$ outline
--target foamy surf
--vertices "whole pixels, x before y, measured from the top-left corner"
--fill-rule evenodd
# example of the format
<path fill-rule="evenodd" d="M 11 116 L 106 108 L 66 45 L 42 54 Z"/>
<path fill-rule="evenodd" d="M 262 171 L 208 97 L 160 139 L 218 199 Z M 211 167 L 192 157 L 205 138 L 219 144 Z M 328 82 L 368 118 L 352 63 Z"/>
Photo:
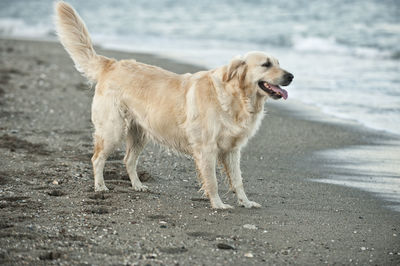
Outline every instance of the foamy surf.
<path fill-rule="evenodd" d="M 400 211 L 400 166 L 399 162 L 400 154 L 400 143 L 392 141 L 378 144 L 380 145 L 356 146 L 338 150 L 319 151 L 316 155 L 317 158 L 330 162 L 326 165 L 333 173 L 328 178 L 313 180 L 319 182 L 345 186 L 360 189 L 369 192 L 386 201 L 386 206 L 396 211 Z"/>

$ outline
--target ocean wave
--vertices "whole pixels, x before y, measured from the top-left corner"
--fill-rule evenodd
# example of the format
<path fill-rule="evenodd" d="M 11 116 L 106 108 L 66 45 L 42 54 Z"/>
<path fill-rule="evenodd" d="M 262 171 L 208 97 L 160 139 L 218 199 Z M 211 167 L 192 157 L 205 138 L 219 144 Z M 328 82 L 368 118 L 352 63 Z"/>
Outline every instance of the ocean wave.
<path fill-rule="evenodd" d="M 329 53 L 334 54 L 355 56 L 359 57 L 376 58 L 389 58 L 396 59 L 395 57 L 396 55 L 400 57 L 398 54 L 388 51 L 383 51 L 377 48 L 363 47 L 358 46 L 354 47 L 339 42 L 333 37 L 324 38 L 320 37 L 311 36 L 307 37 L 301 36 L 294 36 L 292 39 L 293 47 L 296 51 L 300 52 L 313 53 L 322 53 L 326 54 Z"/>
<path fill-rule="evenodd" d="M 15 18 L 0 18 L 0 36 L 4 36 L 27 37 L 31 37 L 38 38 L 42 37 L 55 36 L 55 33 L 53 25 L 45 24 L 39 23 L 41 24 L 27 24 L 24 20 Z"/>

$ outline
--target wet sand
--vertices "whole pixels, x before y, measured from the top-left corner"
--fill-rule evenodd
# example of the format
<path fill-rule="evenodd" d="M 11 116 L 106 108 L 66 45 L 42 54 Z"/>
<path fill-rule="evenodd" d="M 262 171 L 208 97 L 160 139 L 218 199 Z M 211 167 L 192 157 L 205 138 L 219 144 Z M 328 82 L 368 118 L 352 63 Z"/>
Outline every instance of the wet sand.
<path fill-rule="evenodd" d="M 105 174 L 106 184 L 112 190 L 108 193 L 94 193 L 90 158 L 92 149 L 90 107 L 93 90 L 88 88 L 85 80 L 74 68 L 71 60 L 58 43 L 0 39 L 0 264 L 19 264 L 78 264 L 115 265 L 130 264 L 149 265 L 238 265 L 291 264 L 312 265 L 329 264 L 400 265 L 400 213 L 387 209 L 384 202 L 368 193 L 360 190 L 310 181 L 330 176 L 332 170 L 317 162 L 318 151 L 375 143 L 382 135 L 350 126 L 306 120 L 267 102 L 268 115 L 264 118 L 261 128 L 242 153 L 242 169 L 245 187 L 249 197 L 263 205 L 262 209 L 246 209 L 238 207 L 228 211 L 217 211 L 210 209 L 208 201 L 200 196 L 193 160 L 148 145 L 140 158 L 139 170 L 151 192 L 135 192 L 130 189 L 130 183 L 122 162 L 123 147 L 111 157 L 106 166 Z M 131 54 L 97 49 L 99 53 L 117 58 L 132 58 L 180 73 L 197 71 L 201 68 L 146 54 Z M 220 174 L 220 194 L 225 202 L 235 206 L 236 201 Z"/>

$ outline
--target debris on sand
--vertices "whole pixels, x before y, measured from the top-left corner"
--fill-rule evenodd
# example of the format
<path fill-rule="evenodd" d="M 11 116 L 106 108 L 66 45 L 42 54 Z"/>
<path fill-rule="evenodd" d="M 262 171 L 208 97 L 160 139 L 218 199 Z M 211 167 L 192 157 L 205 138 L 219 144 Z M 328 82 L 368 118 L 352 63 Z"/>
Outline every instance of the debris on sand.
<path fill-rule="evenodd" d="M 63 191 L 58 189 L 55 189 L 47 193 L 48 195 L 57 197 L 66 195 Z"/>
<path fill-rule="evenodd" d="M 218 243 L 217 246 L 218 249 L 229 250 L 235 250 L 235 247 L 232 246 L 224 243 Z"/>
<path fill-rule="evenodd" d="M 253 258 L 255 256 L 250 252 L 248 252 L 244 254 L 244 256 L 249 258 Z"/>
<path fill-rule="evenodd" d="M 243 225 L 243 228 L 252 230 L 256 230 L 257 228 L 255 225 L 251 224 L 247 224 Z"/>

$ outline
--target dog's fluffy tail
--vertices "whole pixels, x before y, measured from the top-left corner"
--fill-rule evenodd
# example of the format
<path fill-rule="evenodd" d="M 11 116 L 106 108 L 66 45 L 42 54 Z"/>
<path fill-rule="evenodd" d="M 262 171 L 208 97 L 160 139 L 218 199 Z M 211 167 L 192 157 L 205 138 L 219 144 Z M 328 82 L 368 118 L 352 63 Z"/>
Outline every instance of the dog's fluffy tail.
<path fill-rule="evenodd" d="M 78 71 L 85 75 L 90 80 L 95 82 L 104 67 L 111 59 L 96 54 L 94 49 L 87 29 L 83 21 L 73 7 L 62 1 L 58 1 L 55 5 L 56 16 L 55 21 L 57 33 L 61 42 L 73 60 Z"/>

